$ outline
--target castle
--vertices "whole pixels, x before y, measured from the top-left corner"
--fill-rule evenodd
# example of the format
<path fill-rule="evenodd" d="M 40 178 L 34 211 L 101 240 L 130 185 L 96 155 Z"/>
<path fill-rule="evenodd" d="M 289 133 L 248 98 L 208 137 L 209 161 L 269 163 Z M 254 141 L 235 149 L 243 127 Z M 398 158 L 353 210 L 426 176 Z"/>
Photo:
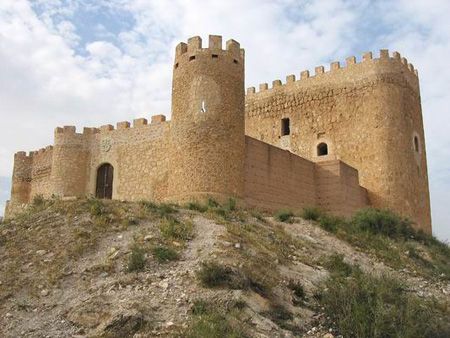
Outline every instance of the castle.
<path fill-rule="evenodd" d="M 28 154 L 21 152 L 15 153 L 11 198 L 6 207 L 6 217 L 11 217 L 38 195 L 69 198 L 93 195 L 102 198 L 182 202 L 212 197 L 222 201 L 231 197 L 245 205 L 270 210 L 285 208 L 298 210 L 306 206 L 316 206 L 337 215 L 349 216 L 359 208 L 370 206 L 391 209 L 413 220 L 417 228 L 431 234 L 431 221 L 426 158 L 418 76 L 415 68 L 396 52 L 391 56 L 387 50 L 381 50 L 378 58 L 373 58 L 372 53 L 365 53 L 359 63 L 354 56 L 347 58 L 345 67 L 334 61 L 327 72 L 323 66 L 316 67 L 314 75 L 304 70 L 297 81 L 295 75 L 288 75 L 285 83 L 275 79 L 270 89 L 266 84 L 244 90 L 244 51 L 236 41 L 230 39 L 222 50 L 222 36 L 209 36 L 209 46 L 205 49 L 199 36 L 177 45 L 173 70 L 171 122 L 162 115 L 153 116 L 150 124 L 143 118 L 119 123 L 98 128 L 86 128 L 79 134 L 72 125 L 55 129 L 54 145 Z"/>

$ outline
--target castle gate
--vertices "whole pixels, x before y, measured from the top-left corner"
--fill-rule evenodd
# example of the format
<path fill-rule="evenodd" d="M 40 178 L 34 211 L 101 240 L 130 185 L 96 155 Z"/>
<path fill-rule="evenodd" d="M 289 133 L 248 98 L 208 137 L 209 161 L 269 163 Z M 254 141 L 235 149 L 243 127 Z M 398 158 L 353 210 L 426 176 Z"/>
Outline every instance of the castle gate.
<path fill-rule="evenodd" d="M 112 165 L 108 163 L 105 163 L 100 166 L 97 171 L 96 195 L 97 198 L 104 199 L 112 199 L 113 185 L 113 177 L 114 169 Z"/>

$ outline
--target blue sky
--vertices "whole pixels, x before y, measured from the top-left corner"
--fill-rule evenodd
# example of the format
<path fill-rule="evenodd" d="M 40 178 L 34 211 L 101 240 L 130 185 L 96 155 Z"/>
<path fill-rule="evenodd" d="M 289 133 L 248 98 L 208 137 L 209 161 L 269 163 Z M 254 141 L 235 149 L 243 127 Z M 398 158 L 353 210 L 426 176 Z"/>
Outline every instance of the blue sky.
<path fill-rule="evenodd" d="M 450 239 L 450 211 L 446 204 L 450 199 L 450 114 L 449 68 L 446 61 L 450 52 L 450 27 L 446 15 L 450 10 L 450 2 L 446 0 L 400 0 L 396 1 L 340 0 L 301 1 L 297 0 L 211 0 L 207 1 L 179 0 L 167 1 L 159 0 L 1 0 L 0 5 L 0 80 L 0 215 L 9 191 L 9 179 L 12 169 L 13 152 L 20 150 L 34 150 L 52 143 L 53 128 L 60 125 L 94 126 L 161 113 L 170 114 L 171 66 L 175 44 L 195 35 L 218 34 L 238 40 L 246 50 L 246 86 L 253 86 L 292 74 L 321 65 L 328 67 L 331 61 L 342 61 L 353 54 L 359 59 L 363 52 L 387 48 L 398 51 L 418 68 L 420 77 L 428 159 L 434 232 L 441 239 Z"/>

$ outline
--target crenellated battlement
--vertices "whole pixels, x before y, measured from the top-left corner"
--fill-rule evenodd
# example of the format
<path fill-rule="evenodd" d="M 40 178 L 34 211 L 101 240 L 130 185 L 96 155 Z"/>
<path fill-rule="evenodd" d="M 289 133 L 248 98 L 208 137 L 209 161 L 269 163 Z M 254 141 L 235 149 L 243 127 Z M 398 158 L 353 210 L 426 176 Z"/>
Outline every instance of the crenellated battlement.
<path fill-rule="evenodd" d="M 168 122 L 165 115 L 159 114 L 151 117 L 151 123 L 149 124 L 147 118 L 142 118 L 134 119 L 132 123 L 125 121 L 117 122 L 115 128 L 112 124 L 103 125 L 99 127 L 84 127 L 82 133 L 77 133 L 75 126 L 67 126 L 59 127 L 55 128 L 55 136 L 59 135 L 76 136 L 88 136 L 112 132 L 119 130 L 138 128 L 147 126 L 156 125 L 160 124 L 164 122 Z"/>
<path fill-rule="evenodd" d="M 46 147 L 35 151 L 29 151 L 27 155 L 27 152 L 23 151 L 16 152 L 14 155 L 15 160 L 25 159 L 29 158 L 31 158 L 29 159 L 39 157 L 47 154 L 53 151 L 53 145 L 52 147 L 51 145 Z"/>
<path fill-rule="evenodd" d="M 367 52 L 363 54 L 360 62 L 358 62 L 355 56 L 347 57 L 343 67 L 339 61 L 331 62 L 328 71 L 326 71 L 324 66 L 317 66 L 314 70 L 314 75 L 311 75 L 309 70 L 300 71 L 300 77 L 297 81 L 295 74 L 288 75 L 284 84 L 279 79 L 272 81 L 272 85 L 270 88 L 268 83 L 259 84 L 259 90 L 257 91 L 255 87 L 251 87 L 247 88 L 247 96 L 248 96 L 274 90 L 281 87 L 291 86 L 291 84 L 306 83 L 316 80 L 326 81 L 327 79 L 331 80 L 333 76 L 344 76 L 354 70 L 364 70 L 365 67 L 369 68 L 379 66 L 381 67 L 378 73 L 393 71 L 405 72 L 405 73 L 409 78 L 417 81 L 418 76 L 418 72 L 411 63 L 397 52 L 393 52 L 392 56 L 389 55 L 389 51 L 385 49 L 380 50 L 378 58 L 374 58 L 372 52 Z"/>
<path fill-rule="evenodd" d="M 181 42 L 176 46 L 175 59 L 175 64 L 174 68 L 177 69 L 181 63 L 193 62 L 198 58 L 205 58 L 218 60 L 226 57 L 227 60 L 230 60 L 236 64 L 243 64 L 245 53 L 244 49 L 240 48 L 240 43 L 232 39 L 226 41 L 225 45 L 225 49 L 223 49 L 222 42 L 222 36 L 218 35 L 209 35 L 209 40 L 208 47 L 204 48 L 203 45 L 202 38 L 198 36 L 195 36 L 188 39 L 187 43 Z"/>

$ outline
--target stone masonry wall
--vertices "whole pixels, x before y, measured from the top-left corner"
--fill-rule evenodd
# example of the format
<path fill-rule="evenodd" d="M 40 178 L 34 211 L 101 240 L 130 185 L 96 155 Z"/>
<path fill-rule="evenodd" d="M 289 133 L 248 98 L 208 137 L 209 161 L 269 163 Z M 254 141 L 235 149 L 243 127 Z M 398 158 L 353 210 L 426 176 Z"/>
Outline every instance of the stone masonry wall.
<path fill-rule="evenodd" d="M 212 196 L 220 200 L 232 196 L 240 200 L 243 196 L 244 181 L 245 132 L 244 119 L 244 101 L 245 97 L 244 78 L 244 51 L 240 49 L 239 43 L 229 39 L 222 49 L 222 36 L 210 36 L 208 48 L 203 48 L 201 37 L 190 38 L 187 44 L 181 43 L 177 46 L 173 74 L 171 135 L 169 153 L 169 171 L 168 200 L 178 202 L 195 199 L 200 200 Z"/>
<path fill-rule="evenodd" d="M 367 191 L 359 185 L 358 173 L 357 170 L 338 160 L 316 162 L 315 166 L 315 171 L 317 202 L 317 206 L 326 211 L 332 214 L 350 217 L 355 211 L 368 206 L 368 202 Z"/>
<path fill-rule="evenodd" d="M 293 210 L 299 210 L 303 207 L 308 206 L 315 206 L 317 202 L 314 172 L 314 163 L 281 149 L 247 136 L 246 141 L 245 176 L 245 202 L 249 205 L 269 210 L 275 210 L 289 208 Z"/>
<path fill-rule="evenodd" d="M 359 209 L 368 206 L 366 189 L 359 187 L 357 171 L 339 160 L 334 160 L 316 163 L 300 157 L 290 152 L 246 136 L 245 184 L 245 201 L 248 205 L 268 210 L 290 209 L 296 211 L 300 210 L 305 207 L 317 206 L 336 215 L 349 216 Z"/>
<path fill-rule="evenodd" d="M 301 72 L 301 80 L 295 81 L 295 75 L 289 75 L 284 85 L 277 79 L 270 90 L 267 84 L 260 85 L 260 90 L 257 94 L 254 87 L 248 89 L 246 99 L 246 135 L 288 150 L 307 159 L 317 161 L 317 145 L 322 142 L 328 143 L 329 157 L 342 160 L 358 170 L 361 184 L 368 190 L 369 201 L 374 207 L 390 208 L 410 218 L 417 223 L 417 227 L 430 233 L 431 227 L 425 147 L 417 73 L 411 65 L 396 52 L 391 58 L 387 50 L 382 50 L 379 59 L 372 59 L 372 53 L 366 53 L 359 64 L 354 57 L 348 58 L 346 68 L 341 68 L 339 63 L 332 63 L 329 72 L 325 72 L 323 67 L 316 67 L 316 75 L 311 77 L 308 71 Z M 290 136 L 281 136 L 281 118 L 290 118 Z M 419 151 L 414 151 L 413 136 L 417 136 L 419 143 Z"/>

